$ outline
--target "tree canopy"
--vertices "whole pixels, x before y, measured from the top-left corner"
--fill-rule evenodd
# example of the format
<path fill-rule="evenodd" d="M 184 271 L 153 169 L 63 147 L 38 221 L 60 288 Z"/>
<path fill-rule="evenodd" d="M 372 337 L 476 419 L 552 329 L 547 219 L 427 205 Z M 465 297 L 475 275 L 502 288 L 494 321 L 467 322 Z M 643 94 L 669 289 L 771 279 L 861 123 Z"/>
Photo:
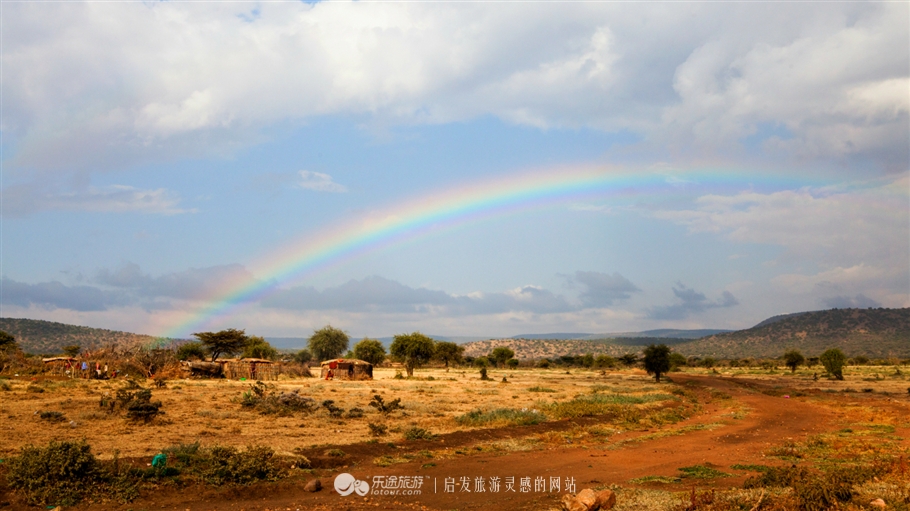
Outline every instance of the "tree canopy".
<path fill-rule="evenodd" d="M 301 364 L 305 364 L 311 361 L 313 357 L 311 352 L 307 349 L 303 349 L 296 353 L 293 357 L 294 361 Z"/>
<path fill-rule="evenodd" d="M 846 355 L 839 348 L 833 348 L 825 351 L 819 358 L 820 361 L 823 365 L 828 373 L 833 376 L 838 380 L 842 380 L 844 379 L 842 371 L 847 359 Z"/>
<path fill-rule="evenodd" d="M 435 343 L 433 339 L 419 332 L 415 332 L 408 334 L 403 334 L 395 335 L 392 343 L 390 347 L 390 352 L 393 358 L 404 363 L 408 377 L 413 376 L 414 368 L 426 363 L 430 360 L 434 353 L 435 349 Z"/>
<path fill-rule="evenodd" d="M 262 337 L 258 336 L 249 336 L 247 339 L 247 343 L 243 350 L 242 357 L 247 358 L 255 358 L 273 360 L 278 357 L 278 350 L 276 349 Z"/>
<path fill-rule="evenodd" d="M 245 347 L 248 341 L 245 331 L 232 328 L 216 332 L 200 332 L 191 334 L 199 340 L 211 357 L 213 363 L 220 355 L 232 355 L 241 352 Z"/>
<path fill-rule="evenodd" d="M 436 343 L 433 357 L 437 360 L 444 362 L 447 371 L 450 363 L 456 363 L 462 360 L 465 348 L 453 342 L 441 341 Z"/>
<path fill-rule="evenodd" d="M 488 356 L 489 359 L 494 362 L 495 366 L 504 366 L 507 360 L 513 358 L 515 354 L 513 350 L 509 348 L 504 346 L 500 346 L 493 349 Z"/>
<path fill-rule="evenodd" d="M 798 366 L 805 362 L 805 358 L 799 350 L 790 350 L 784 353 L 783 358 L 785 365 L 791 369 L 791 372 L 795 372 Z"/>
<path fill-rule="evenodd" d="M 65 354 L 70 357 L 76 357 L 81 351 L 81 345 L 68 345 L 61 348 L 64 353 Z"/>
<path fill-rule="evenodd" d="M 177 349 L 175 355 L 176 358 L 181 361 L 194 359 L 203 360 L 206 358 L 206 351 L 203 344 L 197 341 L 192 341 L 180 345 Z"/>
<path fill-rule="evenodd" d="M 18 347 L 14 336 L 11 335 L 4 331 L 0 331 L 0 351 L 10 351 L 14 350 Z"/>
<path fill-rule="evenodd" d="M 309 351 L 317 361 L 322 361 L 338 357 L 348 349 L 349 341 L 349 336 L 341 330 L 330 325 L 324 327 L 315 331 L 308 341 Z"/>
<path fill-rule="evenodd" d="M 367 338 L 364 338 L 354 346 L 353 353 L 354 358 L 366 361 L 374 365 L 378 365 L 384 361 L 386 356 L 386 352 L 385 348 L 379 340 Z"/>
<path fill-rule="evenodd" d="M 671 364 L 671 350 L 667 345 L 663 344 L 656 345 L 652 344 L 647 347 L 643 350 L 643 364 L 648 374 L 653 374 L 658 383 L 660 380 L 660 376 L 670 370 Z"/>

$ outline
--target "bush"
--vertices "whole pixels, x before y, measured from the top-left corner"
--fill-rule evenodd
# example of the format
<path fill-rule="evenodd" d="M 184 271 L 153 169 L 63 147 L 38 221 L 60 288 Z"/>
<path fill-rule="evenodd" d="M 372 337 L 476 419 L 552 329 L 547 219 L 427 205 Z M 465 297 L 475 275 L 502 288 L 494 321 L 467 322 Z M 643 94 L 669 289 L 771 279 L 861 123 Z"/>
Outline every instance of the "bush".
<path fill-rule="evenodd" d="M 103 480 L 103 472 L 99 463 L 85 442 L 74 442 L 64 441 L 51 443 L 46 447 L 36 447 L 29 445 L 23 448 L 20 455 L 10 459 L 7 464 L 8 468 L 7 479 L 11 488 L 23 491 L 29 503 L 35 505 L 59 505 L 70 506 L 82 501 L 94 486 Z"/>
<path fill-rule="evenodd" d="M 404 432 L 404 439 L 414 441 L 417 440 L 432 440 L 435 436 L 426 429 L 415 426 L 411 428 Z"/>
<path fill-rule="evenodd" d="M 383 399 L 379 394 L 374 395 L 372 400 L 369 404 L 369 406 L 376 408 L 378 412 L 387 415 L 395 410 L 405 408 L 400 403 L 401 399 L 397 398 L 386 404 Z"/>
<path fill-rule="evenodd" d="M 455 419 L 458 424 L 468 426 L 479 426 L 494 423 L 502 423 L 522 426 L 535 424 L 546 421 L 546 416 L 537 410 L 500 408 L 500 409 L 485 411 L 478 409 L 456 417 Z"/>
<path fill-rule="evenodd" d="M 387 434 L 388 427 L 382 424 L 368 423 L 368 426 L 370 431 L 370 435 L 374 437 L 383 436 Z"/>
<path fill-rule="evenodd" d="M 819 358 L 829 375 L 830 374 L 839 380 L 844 380 L 842 369 L 846 362 L 846 357 L 840 349 L 836 348 L 832 348 L 824 352 Z"/>
<path fill-rule="evenodd" d="M 249 390 L 241 394 L 240 402 L 241 406 L 255 409 L 263 414 L 273 414 L 281 416 L 290 416 L 297 412 L 310 413 L 316 409 L 316 402 L 311 398 L 299 395 L 299 389 L 276 393 L 274 387 L 258 381 L 251 385 Z"/>
<path fill-rule="evenodd" d="M 545 369 L 550 367 L 550 362 L 548 359 L 544 358 L 544 359 L 539 360 L 536 365 L 538 368 L 542 368 Z"/>
<path fill-rule="evenodd" d="M 147 423 L 163 412 L 160 410 L 162 403 L 157 401 L 155 402 L 151 401 L 152 393 L 151 389 L 144 389 L 140 387 L 133 381 L 129 380 L 126 388 L 118 389 L 115 398 L 106 393 L 100 398 L 99 407 L 108 411 L 108 413 L 125 412 L 127 417 L 132 420 L 140 420 Z"/>
<path fill-rule="evenodd" d="M 261 481 L 270 481 L 277 480 L 280 475 L 280 470 L 274 458 L 274 452 L 271 448 L 264 446 L 248 446 L 245 452 L 238 452 L 235 447 L 213 446 L 202 459 L 204 466 L 200 471 L 201 478 L 208 484 L 217 486 L 224 485 L 246 485 Z"/>
<path fill-rule="evenodd" d="M 46 420 L 52 422 L 61 422 L 66 420 L 66 419 L 63 413 L 56 411 L 43 411 L 39 412 L 39 416 L 42 420 Z"/>

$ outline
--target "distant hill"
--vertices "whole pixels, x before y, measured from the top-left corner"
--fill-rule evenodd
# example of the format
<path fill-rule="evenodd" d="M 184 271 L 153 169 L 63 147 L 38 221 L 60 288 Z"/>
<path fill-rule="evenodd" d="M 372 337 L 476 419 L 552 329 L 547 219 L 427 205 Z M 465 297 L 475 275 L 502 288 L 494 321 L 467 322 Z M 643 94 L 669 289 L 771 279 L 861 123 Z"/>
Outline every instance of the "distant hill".
<path fill-rule="evenodd" d="M 873 309 L 836 309 L 777 316 L 768 319 L 749 329 L 709 336 L 680 346 L 678 350 L 682 353 L 726 358 L 737 357 L 778 357 L 789 349 L 799 349 L 805 356 L 816 356 L 829 348 L 838 347 L 849 356 L 862 355 L 875 358 L 910 356 L 910 308 L 896 309 Z"/>
<path fill-rule="evenodd" d="M 671 329 L 656 329 L 637 332 L 621 332 L 594 334 L 590 333 L 558 333 L 536 334 L 523 334 L 510 337 L 514 339 L 567 340 L 597 340 L 623 338 L 664 338 L 695 339 L 710 335 L 729 332 L 732 330 L 714 329 L 697 329 L 693 330 Z"/>
<path fill-rule="evenodd" d="M 120 348 L 127 348 L 139 345 L 151 345 L 159 339 L 152 336 L 80 326 L 40 320 L 8 318 L 0 318 L 0 329 L 14 336 L 18 344 L 23 351 L 36 354 L 57 354 L 62 353 L 62 347 L 69 345 L 79 345 L 85 350 L 113 346 Z"/>
<path fill-rule="evenodd" d="M 495 348 L 501 346 L 508 347 L 514 351 L 517 359 L 524 359 L 555 358 L 564 355 L 604 354 L 616 357 L 628 353 L 634 353 L 640 351 L 650 344 L 662 344 L 673 345 L 692 342 L 685 339 L 659 338 L 651 337 L 647 338 L 638 337 L 636 338 L 617 338 L 593 340 L 565 339 L 517 339 L 511 338 L 480 341 L 465 344 L 465 355 L 474 357 L 487 355 Z"/>

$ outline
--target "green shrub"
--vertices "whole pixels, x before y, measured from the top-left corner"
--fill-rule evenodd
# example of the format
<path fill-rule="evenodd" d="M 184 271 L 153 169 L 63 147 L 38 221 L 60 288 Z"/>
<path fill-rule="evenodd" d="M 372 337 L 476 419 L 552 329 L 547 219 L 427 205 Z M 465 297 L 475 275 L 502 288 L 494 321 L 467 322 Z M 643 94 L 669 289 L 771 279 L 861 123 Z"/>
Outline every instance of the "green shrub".
<path fill-rule="evenodd" d="M 205 465 L 198 471 L 204 482 L 215 486 L 228 485 L 248 485 L 260 481 L 270 481 L 277 480 L 280 475 L 280 470 L 274 457 L 274 452 L 271 448 L 264 446 L 248 446 L 245 451 L 239 452 L 235 447 L 215 446 L 210 448 L 201 461 Z"/>
<path fill-rule="evenodd" d="M 474 410 L 465 414 L 456 417 L 455 419 L 458 424 L 466 426 L 479 426 L 496 423 L 502 423 L 522 426 L 535 424 L 546 421 L 546 416 L 537 410 L 501 408 L 487 411 L 479 410 Z"/>
<path fill-rule="evenodd" d="M 844 379 L 842 371 L 847 359 L 844 353 L 839 348 L 833 348 L 824 352 L 819 358 L 827 372 L 838 380 L 842 380 Z"/>
<path fill-rule="evenodd" d="M 638 409 L 628 405 L 642 404 L 650 402 L 673 399 L 673 396 L 662 394 L 648 394 L 640 396 L 634 396 L 614 394 L 597 394 L 579 396 L 567 402 L 554 403 L 548 407 L 547 411 L 557 418 L 568 418 L 603 415 L 607 415 L 624 420 L 635 422 L 639 420 L 641 413 Z"/>
<path fill-rule="evenodd" d="M 535 386 L 528 389 L 529 392 L 537 392 L 550 393 L 554 393 L 557 391 L 556 390 L 539 386 Z"/>
<path fill-rule="evenodd" d="M 426 429 L 415 426 L 409 429 L 404 432 L 404 439 L 414 441 L 417 440 L 432 440 L 435 436 Z"/>
<path fill-rule="evenodd" d="M 683 467 L 677 469 L 683 474 L 682 477 L 685 478 L 710 479 L 722 477 L 730 477 L 732 474 L 725 473 L 704 465 L 693 465 L 695 466 Z"/>
<path fill-rule="evenodd" d="M 371 436 L 375 437 L 387 435 L 388 426 L 382 424 L 368 423 L 369 428 Z"/>
<path fill-rule="evenodd" d="M 23 448 L 20 455 L 9 459 L 7 465 L 8 469 L 7 478 L 9 486 L 24 493 L 28 502 L 34 505 L 73 505 L 84 499 L 95 485 L 103 481 L 103 470 L 85 442 L 74 442 L 64 441 L 51 443 L 46 447 L 37 447 L 30 445 Z"/>
<path fill-rule="evenodd" d="M 66 419 L 63 413 L 56 411 L 43 411 L 39 412 L 39 416 L 42 420 L 46 420 L 50 422 L 61 422 L 66 420 Z"/>
<path fill-rule="evenodd" d="M 258 380 L 246 391 L 241 394 L 240 403 L 242 407 L 252 408 L 263 414 L 269 415 L 290 416 L 297 412 L 310 413 L 316 409 L 316 402 L 311 398 L 299 394 L 299 389 L 277 393 L 274 386 L 265 384 Z"/>
<path fill-rule="evenodd" d="M 369 404 L 369 406 L 376 408 L 378 412 L 387 415 L 393 411 L 405 408 L 400 403 L 401 399 L 397 398 L 387 403 L 385 403 L 383 398 L 379 394 L 375 394 Z"/>

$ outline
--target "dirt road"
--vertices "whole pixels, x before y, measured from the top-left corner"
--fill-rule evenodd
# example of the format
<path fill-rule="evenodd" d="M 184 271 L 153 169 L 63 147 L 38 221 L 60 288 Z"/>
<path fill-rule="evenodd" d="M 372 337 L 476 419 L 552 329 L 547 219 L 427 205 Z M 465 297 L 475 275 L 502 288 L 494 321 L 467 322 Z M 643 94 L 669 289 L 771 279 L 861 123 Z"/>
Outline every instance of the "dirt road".
<path fill-rule="evenodd" d="M 766 395 L 758 391 L 763 384 L 757 381 L 677 374 L 673 376 L 675 382 L 716 396 L 726 394 L 749 410 L 742 418 L 734 418 L 718 399 L 702 400 L 704 407 L 696 416 L 661 430 L 657 439 L 654 431 L 631 432 L 614 436 L 601 448 L 584 448 L 568 445 L 533 451 L 502 453 L 481 453 L 453 458 L 416 461 L 382 468 L 371 464 L 378 448 L 375 443 L 343 447 L 350 455 L 347 466 L 319 471 L 326 488 L 316 493 L 306 493 L 300 485 L 288 482 L 227 491 L 203 490 L 199 492 L 166 490 L 158 494 L 149 494 L 122 509 L 236 510 L 253 511 L 293 510 L 386 509 L 476 510 L 489 509 L 546 509 L 555 507 L 567 484 L 574 482 L 576 490 L 610 483 L 627 484 L 630 479 L 646 476 L 679 476 L 678 468 L 698 464 L 709 464 L 723 470 L 734 464 L 769 464 L 762 454 L 772 445 L 837 428 L 834 414 L 826 409 L 810 404 L 803 398 Z M 374 480 L 374 476 L 405 477 L 421 483 L 420 495 L 376 495 L 380 489 Z M 516 434 L 510 430 L 491 430 L 478 433 L 461 432 L 435 440 L 433 448 L 466 446 L 481 440 Z M 332 482 L 339 472 L 347 472 L 371 485 L 373 491 L 365 497 L 355 495 L 341 496 L 334 491 Z M 744 477 L 732 477 L 705 483 L 721 487 L 740 484 Z M 571 421 L 559 424 L 548 423 L 540 427 L 562 429 L 574 427 Z M 521 478 L 529 478 L 530 491 L 521 491 Z M 94 505 L 83 509 L 95 511 L 112 507 Z M 514 477 L 514 491 L 507 491 L 506 482 Z M 493 478 L 499 478 L 499 491 L 492 491 Z M 534 488 L 537 478 L 542 478 L 544 489 Z M 483 491 L 478 491 L 477 478 L 483 478 Z M 549 491 L 558 480 L 560 491 Z"/>

